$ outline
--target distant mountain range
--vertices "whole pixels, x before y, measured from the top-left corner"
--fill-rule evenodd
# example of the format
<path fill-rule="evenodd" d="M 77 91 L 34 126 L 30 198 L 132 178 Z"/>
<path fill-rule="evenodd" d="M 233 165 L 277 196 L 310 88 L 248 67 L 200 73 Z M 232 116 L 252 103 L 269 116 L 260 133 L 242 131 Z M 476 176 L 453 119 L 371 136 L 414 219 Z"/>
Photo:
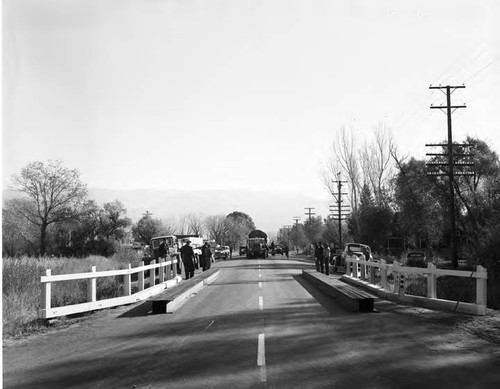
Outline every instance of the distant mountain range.
<path fill-rule="evenodd" d="M 276 233 L 281 226 L 293 224 L 293 217 L 300 216 L 303 221 L 306 217 L 304 207 L 315 207 L 316 215 L 326 216 L 328 212 L 328 199 L 326 193 L 324 198 L 319 198 L 292 192 L 275 192 L 232 190 L 201 190 L 193 191 L 171 190 L 142 189 L 130 190 L 117 190 L 97 188 L 89 188 L 89 197 L 101 205 L 106 202 L 110 202 L 116 199 L 123 203 L 127 210 L 127 215 L 135 223 L 147 211 L 151 212 L 153 218 L 166 219 L 192 213 L 206 216 L 221 214 L 226 215 L 234 211 L 241 211 L 251 216 L 258 228 L 270 233 Z M 4 199 L 12 198 L 14 193 L 6 189 L 3 193 Z"/>

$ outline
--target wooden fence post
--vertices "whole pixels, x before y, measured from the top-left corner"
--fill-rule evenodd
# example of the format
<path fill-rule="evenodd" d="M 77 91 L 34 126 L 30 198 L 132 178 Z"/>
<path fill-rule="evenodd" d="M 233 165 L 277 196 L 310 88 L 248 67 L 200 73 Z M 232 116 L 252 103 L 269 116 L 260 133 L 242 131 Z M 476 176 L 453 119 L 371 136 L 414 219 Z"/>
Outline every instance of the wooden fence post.
<path fill-rule="evenodd" d="M 436 268 L 436 265 L 433 263 L 428 263 L 428 268 L 431 272 L 431 273 L 427 275 L 427 297 L 430 298 L 437 298 L 437 275 L 433 272 Z"/>
<path fill-rule="evenodd" d="M 144 270 L 142 270 L 138 272 L 138 291 L 143 291 L 144 289 Z M 144 261 L 142 261 L 139 263 L 139 267 L 143 267 L 144 265 Z"/>
<path fill-rule="evenodd" d="M 155 285 L 155 277 L 156 269 L 154 268 L 152 269 L 150 269 L 150 282 L 149 287 L 151 287 Z M 156 264 L 156 262 L 157 261 L 153 260 L 149 263 L 152 264 Z"/>
<path fill-rule="evenodd" d="M 173 256 L 171 257 L 172 261 L 172 266 L 171 264 L 173 274 L 173 278 L 176 278 L 177 276 L 177 263 L 174 263 L 174 261 L 177 261 L 177 258 Z"/>
<path fill-rule="evenodd" d="M 131 294 L 131 274 L 128 274 L 124 275 L 124 296 L 130 296 Z M 131 264 L 128 264 L 128 268 L 130 271 L 131 267 Z"/>
<path fill-rule="evenodd" d="M 360 279 L 364 281 L 366 280 L 366 265 L 364 264 L 360 264 Z M 359 259 L 363 258 L 364 261 L 364 255 Z"/>
<path fill-rule="evenodd" d="M 375 264 L 374 262 L 371 267 L 370 265 L 369 271 L 370 273 L 370 282 L 373 286 L 375 283 L 375 273 L 376 269 Z"/>
<path fill-rule="evenodd" d="M 400 287 L 399 289 L 400 281 L 399 283 L 400 270 L 396 268 L 400 266 L 400 264 L 399 262 L 395 260 L 393 263 L 393 267 L 394 285 L 394 293 L 399 294 Z"/>
<path fill-rule="evenodd" d="M 165 278 L 165 270 L 166 266 L 160 266 L 159 269 L 159 283 L 163 283 Z M 166 260 L 165 258 L 160 258 L 159 260 L 160 264 L 162 264 L 167 261 Z"/>
<path fill-rule="evenodd" d="M 358 263 L 357 258 L 352 260 L 352 269 L 353 277 L 357 279 L 358 277 Z"/>
<path fill-rule="evenodd" d="M 380 261 L 381 265 L 380 269 L 381 277 L 381 285 L 384 290 L 386 290 L 388 289 L 387 278 L 387 266 L 386 260 L 382 259 Z"/>
<path fill-rule="evenodd" d="M 476 273 L 477 271 L 478 275 L 482 275 L 486 276 L 486 277 L 482 278 L 476 278 L 476 304 L 485 306 L 487 305 L 487 271 L 485 268 L 480 265 L 479 264 L 476 268 Z"/>
<path fill-rule="evenodd" d="M 41 304 L 41 309 L 45 309 L 46 310 L 51 308 L 51 283 L 49 282 L 45 282 L 47 283 L 42 283 Z M 51 276 L 51 269 L 47 269 L 45 270 L 46 276 Z"/>
<path fill-rule="evenodd" d="M 96 295 L 97 297 L 97 282 L 96 284 L 97 279 L 95 278 L 88 279 L 87 297 L 87 301 L 90 302 L 96 302 L 97 300 Z M 96 266 L 92 266 L 91 268 L 91 272 L 95 273 L 96 271 Z"/>

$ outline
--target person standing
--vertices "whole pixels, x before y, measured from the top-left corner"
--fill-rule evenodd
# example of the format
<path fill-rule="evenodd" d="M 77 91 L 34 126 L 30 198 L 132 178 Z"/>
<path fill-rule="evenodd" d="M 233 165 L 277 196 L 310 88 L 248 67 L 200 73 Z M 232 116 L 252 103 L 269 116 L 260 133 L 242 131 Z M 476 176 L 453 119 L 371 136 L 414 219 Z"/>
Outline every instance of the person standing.
<path fill-rule="evenodd" d="M 323 259 L 324 264 L 325 274 L 328 275 L 330 274 L 330 248 L 328 244 L 326 243 L 325 242 L 324 249 L 324 256 L 323 254 L 324 261 Z"/>
<path fill-rule="evenodd" d="M 323 253 L 324 251 L 322 242 L 318 242 L 318 257 L 320 272 L 323 273 L 324 273 L 324 255 Z"/>
<path fill-rule="evenodd" d="M 289 249 L 287 245 L 284 245 L 283 251 L 286 257 L 286 259 L 289 259 Z"/>
<path fill-rule="evenodd" d="M 167 251 L 166 244 L 165 240 L 161 240 L 160 243 L 158 250 L 158 258 L 165 258 L 167 254 Z"/>
<path fill-rule="evenodd" d="M 316 271 L 320 272 L 319 259 L 319 255 L 318 242 L 314 243 L 314 255 L 315 259 Z"/>
<path fill-rule="evenodd" d="M 194 265 L 194 259 L 195 255 L 193 249 L 190 245 L 191 244 L 190 240 L 187 240 L 185 244 L 180 250 L 181 258 L 183 262 L 185 271 L 185 274 L 186 280 L 193 277 L 195 268 Z"/>
<path fill-rule="evenodd" d="M 200 260 L 203 271 L 210 269 L 211 265 L 212 253 L 210 249 L 210 244 L 207 242 L 205 242 L 201 249 L 201 256 Z"/>

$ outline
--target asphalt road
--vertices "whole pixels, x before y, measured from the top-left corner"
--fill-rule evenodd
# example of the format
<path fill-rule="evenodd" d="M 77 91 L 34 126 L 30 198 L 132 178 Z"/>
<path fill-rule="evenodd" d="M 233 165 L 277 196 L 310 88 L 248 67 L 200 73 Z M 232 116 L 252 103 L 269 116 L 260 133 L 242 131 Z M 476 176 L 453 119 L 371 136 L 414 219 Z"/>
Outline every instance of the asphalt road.
<path fill-rule="evenodd" d="M 348 313 L 328 297 L 307 284 L 300 276 L 301 270 L 312 265 L 305 259 L 276 257 L 263 260 L 234 259 L 217 263 L 223 271 L 216 281 L 191 298 L 174 314 L 151 315 L 149 302 L 103 311 L 64 329 L 4 345 L 4 388 L 309 388 L 500 388 L 500 351 L 495 344 L 460 330 L 460 324 L 471 319 L 467 316 L 453 315 L 406 307 L 383 301 L 376 302 L 377 313 Z"/>

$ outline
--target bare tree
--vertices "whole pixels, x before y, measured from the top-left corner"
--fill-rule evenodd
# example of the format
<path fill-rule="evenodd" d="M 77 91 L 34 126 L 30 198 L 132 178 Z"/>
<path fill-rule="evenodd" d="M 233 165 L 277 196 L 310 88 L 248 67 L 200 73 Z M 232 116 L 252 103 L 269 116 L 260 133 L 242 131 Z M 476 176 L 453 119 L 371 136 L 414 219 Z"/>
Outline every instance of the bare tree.
<path fill-rule="evenodd" d="M 394 143 L 389 130 L 385 124 L 380 124 L 374 127 L 373 132 L 374 137 L 372 143 L 365 143 L 365 146 L 360 151 L 360 158 L 363 175 L 363 181 L 369 184 L 372 192 L 375 198 L 376 203 L 380 204 L 385 200 L 389 185 L 389 180 L 392 179 L 395 173 L 394 169 L 390 163 L 391 159 L 391 153 L 394 148 Z"/>
<path fill-rule="evenodd" d="M 204 232 L 204 229 L 203 220 L 201 216 L 197 214 L 188 214 L 187 217 L 188 233 L 190 234 L 202 236 Z"/>
<path fill-rule="evenodd" d="M 40 256 L 45 255 L 47 247 L 47 229 L 51 224 L 68 220 L 75 218 L 78 212 L 78 208 L 84 199 L 87 193 L 86 185 L 81 182 L 79 172 L 74 169 L 65 168 L 60 161 L 49 161 L 48 163 L 34 162 L 29 164 L 21 170 L 20 174 L 13 176 L 13 188 L 24 194 L 26 199 L 18 199 L 12 202 L 14 212 L 39 228 L 40 234 Z"/>
<path fill-rule="evenodd" d="M 356 212 L 359 202 L 359 195 L 362 184 L 360 168 L 358 161 L 358 152 L 354 138 L 354 132 L 351 128 L 350 132 L 343 126 L 337 133 L 332 145 L 332 154 L 326 165 L 326 169 L 324 173 L 324 180 L 325 184 L 329 189 L 332 195 L 335 195 L 337 189 L 336 185 L 331 181 L 338 180 L 342 177 L 347 178 L 350 197 L 350 203 L 353 211 Z"/>
<path fill-rule="evenodd" d="M 227 226 L 225 222 L 227 216 L 223 215 L 214 215 L 206 217 L 205 221 L 205 225 L 209 235 L 211 239 L 213 239 L 219 244 L 223 244 L 224 235 L 226 234 L 227 230 Z"/>

